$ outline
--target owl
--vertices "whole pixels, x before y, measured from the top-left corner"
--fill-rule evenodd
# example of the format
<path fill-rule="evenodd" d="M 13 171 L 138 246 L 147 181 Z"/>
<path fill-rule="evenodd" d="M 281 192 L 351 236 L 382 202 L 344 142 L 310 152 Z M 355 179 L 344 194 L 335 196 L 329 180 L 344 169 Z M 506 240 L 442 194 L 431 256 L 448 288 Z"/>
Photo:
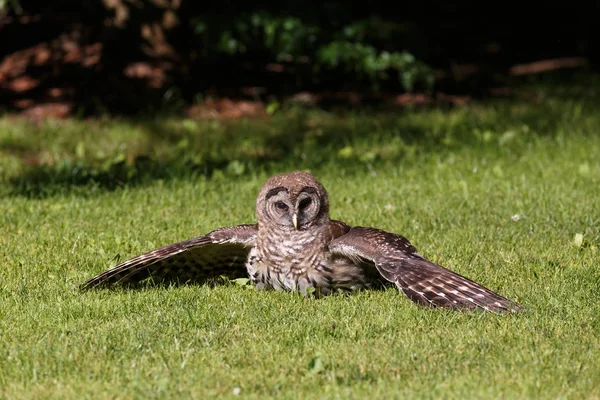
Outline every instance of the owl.
<path fill-rule="evenodd" d="M 405 237 L 372 227 L 350 226 L 343 222 L 330 219 L 328 194 L 322 184 L 311 174 L 300 170 L 270 177 L 260 190 L 256 202 L 257 223 L 223 227 L 205 235 L 162 247 L 126 261 L 88 280 L 81 287 L 89 288 L 121 283 L 133 283 L 152 278 L 154 282 L 204 283 L 223 276 L 230 279 L 248 278 L 256 288 L 299 292 L 307 295 L 322 296 L 336 293 L 395 286 L 409 299 L 421 305 L 463 310 L 481 309 L 500 314 L 521 311 L 522 306 L 457 273 L 451 271 L 423 257 Z"/>

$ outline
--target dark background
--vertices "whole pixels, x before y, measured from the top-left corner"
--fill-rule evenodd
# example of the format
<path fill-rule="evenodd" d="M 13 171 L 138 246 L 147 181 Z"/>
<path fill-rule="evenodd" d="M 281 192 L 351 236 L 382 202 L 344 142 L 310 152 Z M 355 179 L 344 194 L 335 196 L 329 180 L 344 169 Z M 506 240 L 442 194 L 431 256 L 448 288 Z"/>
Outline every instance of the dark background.
<path fill-rule="evenodd" d="M 600 8 L 597 2 L 574 1 L 557 3 L 452 1 L 448 2 L 384 2 L 372 1 L 350 5 L 343 2 L 301 1 L 269 1 L 265 2 L 227 1 L 212 2 L 209 9 L 204 2 L 187 0 L 126 1 L 122 0 L 36 1 L 11 2 L 0 11 L 0 106 L 5 110 L 47 112 L 58 115 L 110 113 L 117 114 L 142 113 L 160 109 L 181 110 L 210 97 L 265 102 L 287 99 L 301 92 L 334 94 L 352 104 L 352 93 L 377 96 L 400 94 L 410 92 L 481 98 L 510 92 L 510 87 L 533 77 L 547 76 L 556 81 L 570 81 L 576 72 L 597 72 L 600 61 L 600 31 L 597 27 Z M 392 67 L 393 73 L 378 72 L 374 78 L 361 56 L 332 65 L 317 58 L 324 46 L 341 42 L 362 45 L 376 54 L 409 52 L 416 61 Z M 409 70 L 415 73 L 414 83 L 408 86 L 397 76 Z M 433 85 L 428 84 L 424 76 L 436 78 Z"/>

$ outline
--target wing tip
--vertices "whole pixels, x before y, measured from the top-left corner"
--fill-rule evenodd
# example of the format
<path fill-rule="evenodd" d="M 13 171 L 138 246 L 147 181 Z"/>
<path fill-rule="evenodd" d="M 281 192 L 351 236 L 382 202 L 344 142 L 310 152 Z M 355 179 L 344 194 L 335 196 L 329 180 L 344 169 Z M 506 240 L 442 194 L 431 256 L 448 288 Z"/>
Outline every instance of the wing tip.
<path fill-rule="evenodd" d="M 442 288 L 437 288 L 439 291 L 433 291 L 417 290 L 413 288 L 404 286 L 401 282 L 396 282 L 396 285 L 405 296 L 417 305 L 448 309 L 456 311 L 473 311 L 480 310 L 500 315 L 515 314 L 527 311 L 527 308 L 516 302 L 490 291 L 493 295 L 489 295 L 483 298 L 475 300 L 473 297 L 457 292 L 444 292 Z"/>
<path fill-rule="evenodd" d="M 95 289 L 107 286 L 112 283 L 116 283 L 118 281 L 113 281 L 103 275 L 106 273 L 103 273 L 92 278 L 82 283 L 78 286 L 79 290 L 84 291 L 88 290 Z"/>

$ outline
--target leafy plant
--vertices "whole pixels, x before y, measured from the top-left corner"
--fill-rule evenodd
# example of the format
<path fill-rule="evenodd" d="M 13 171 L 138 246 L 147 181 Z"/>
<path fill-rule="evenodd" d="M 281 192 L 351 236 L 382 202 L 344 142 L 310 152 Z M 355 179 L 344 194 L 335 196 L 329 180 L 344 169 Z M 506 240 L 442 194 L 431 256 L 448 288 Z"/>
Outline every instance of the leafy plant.
<path fill-rule="evenodd" d="M 434 81 L 433 70 L 406 50 L 397 48 L 396 39 L 404 34 L 400 24 L 375 18 L 368 18 L 357 21 L 349 17 L 341 21 L 315 23 L 317 16 L 303 18 L 293 15 L 278 15 L 265 11 L 256 11 L 225 19 L 212 14 L 206 14 L 194 19 L 195 33 L 201 38 L 205 57 L 208 53 L 231 55 L 251 55 L 263 57 L 266 62 L 286 63 L 294 68 L 294 73 L 302 79 L 317 81 L 325 75 L 340 70 L 354 74 L 357 80 L 367 79 L 374 89 L 378 89 L 382 83 L 395 77 L 406 90 L 412 90 L 419 84 L 428 89 L 432 88 Z"/>
<path fill-rule="evenodd" d="M 22 13 L 22 8 L 20 4 L 19 0 L 0 0 L 0 10 L 7 10 L 9 9 L 13 11 L 18 15 Z"/>

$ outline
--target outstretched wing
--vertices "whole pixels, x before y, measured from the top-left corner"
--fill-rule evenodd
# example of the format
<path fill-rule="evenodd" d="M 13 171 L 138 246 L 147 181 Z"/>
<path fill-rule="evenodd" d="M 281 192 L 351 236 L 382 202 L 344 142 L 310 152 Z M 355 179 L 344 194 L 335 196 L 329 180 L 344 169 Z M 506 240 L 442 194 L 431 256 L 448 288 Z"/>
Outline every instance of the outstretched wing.
<path fill-rule="evenodd" d="M 157 281 L 201 282 L 223 275 L 233 279 L 247 276 L 245 265 L 249 251 L 255 244 L 257 232 L 257 225 L 240 225 L 229 227 L 221 228 L 211 232 L 206 235 L 166 246 L 146 253 L 124 262 L 92 278 L 83 284 L 82 289 L 118 283 L 127 283 L 138 282 L 150 277 Z"/>
<path fill-rule="evenodd" d="M 520 305 L 474 282 L 463 276 L 453 272 L 426 259 L 418 253 L 415 247 L 404 237 L 373 228 L 353 227 L 349 232 L 332 241 L 329 246 L 331 252 L 346 256 L 357 262 L 371 262 L 385 279 L 396 284 L 399 289 L 410 299 L 418 304 L 448 307 L 456 309 L 471 309 L 480 308 L 497 313 L 515 312 L 523 308 Z"/>

